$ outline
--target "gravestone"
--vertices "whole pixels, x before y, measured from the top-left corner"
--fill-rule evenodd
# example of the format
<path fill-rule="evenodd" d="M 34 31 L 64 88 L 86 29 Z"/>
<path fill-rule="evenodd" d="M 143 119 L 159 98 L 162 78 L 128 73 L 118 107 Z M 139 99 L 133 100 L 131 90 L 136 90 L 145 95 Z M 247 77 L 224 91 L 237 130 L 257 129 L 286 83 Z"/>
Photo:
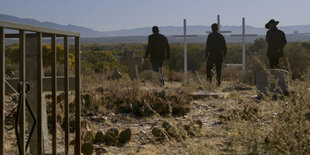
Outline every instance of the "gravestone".
<path fill-rule="evenodd" d="M 269 69 L 261 71 L 257 73 L 256 74 L 256 87 L 262 94 L 273 93 L 277 93 L 286 94 L 288 93 L 289 81 L 289 72 L 284 70 L 278 69 Z"/>
<path fill-rule="evenodd" d="M 131 79 L 139 79 L 139 74 L 137 65 L 143 64 L 144 63 L 144 59 L 141 57 L 135 57 L 135 53 L 131 51 L 126 51 L 124 56 L 119 57 L 120 62 L 125 65 L 128 66 Z"/>

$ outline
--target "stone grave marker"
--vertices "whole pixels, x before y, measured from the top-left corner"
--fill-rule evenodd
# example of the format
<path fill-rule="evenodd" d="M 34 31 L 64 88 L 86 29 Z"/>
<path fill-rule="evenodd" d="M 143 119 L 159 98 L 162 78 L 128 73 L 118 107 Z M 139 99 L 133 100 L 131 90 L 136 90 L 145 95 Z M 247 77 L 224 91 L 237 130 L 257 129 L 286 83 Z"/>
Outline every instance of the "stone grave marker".
<path fill-rule="evenodd" d="M 120 62 L 125 65 L 128 66 L 131 79 L 139 79 L 139 74 L 137 65 L 143 64 L 144 63 L 144 59 L 141 57 L 135 57 L 135 53 L 131 51 L 126 51 L 124 56 L 119 57 Z"/>
<path fill-rule="evenodd" d="M 268 92 L 273 93 L 277 93 L 286 94 L 288 93 L 289 81 L 289 72 L 281 69 L 269 69 L 261 71 L 257 73 L 256 74 L 256 87 L 259 92 L 263 94 L 267 94 Z"/>

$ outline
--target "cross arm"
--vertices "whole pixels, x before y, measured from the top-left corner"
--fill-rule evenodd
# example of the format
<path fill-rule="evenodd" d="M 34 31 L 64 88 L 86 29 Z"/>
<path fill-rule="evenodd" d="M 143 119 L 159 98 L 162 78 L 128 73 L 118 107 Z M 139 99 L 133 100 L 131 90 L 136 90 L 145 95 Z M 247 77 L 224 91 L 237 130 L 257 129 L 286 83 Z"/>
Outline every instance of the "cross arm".
<path fill-rule="evenodd" d="M 232 33 L 232 31 L 220 31 L 217 33 Z M 212 31 L 206 31 L 206 33 L 212 33 Z"/>
<path fill-rule="evenodd" d="M 172 35 L 172 37 L 197 37 L 199 35 Z"/>
<path fill-rule="evenodd" d="M 232 37 L 242 37 L 243 35 L 244 34 L 231 34 Z M 256 34 L 245 34 L 244 36 L 251 36 L 249 37 L 253 36 L 251 37 L 255 36 L 259 36 Z"/>

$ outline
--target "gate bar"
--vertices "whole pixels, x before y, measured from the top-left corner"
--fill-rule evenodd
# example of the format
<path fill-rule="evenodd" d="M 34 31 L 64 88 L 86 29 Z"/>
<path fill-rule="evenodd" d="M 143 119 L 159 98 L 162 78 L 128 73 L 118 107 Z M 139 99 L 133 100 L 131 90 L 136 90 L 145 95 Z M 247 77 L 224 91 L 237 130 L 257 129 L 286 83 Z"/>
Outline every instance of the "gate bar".
<path fill-rule="evenodd" d="M 19 129 L 20 139 L 19 141 L 20 143 L 19 147 L 20 145 L 21 150 L 20 154 L 25 155 L 26 151 L 25 144 L 25 106 L 26 103 L 25 100 L 26 96 L 25 92 L 26 86 L 26 64 L 26 57 L 25 40 L 26 40 L 25 36 L 25 32 L 24 30 L 20 30 L 19 47 L 20 53 L 19 58 L 20 56 L 20 61 L 19 66 L 20 74 L 21 88 L 21 92 L 22 98 L 21 96 L 20 115 L 19 123 L 20 131 Z"/>
<path fill-rule="evenodd" d="M 37 78 L 37 116 L 37 126 L 38 124 L 37 131 L 37 153 L 40 155 L 44 154 L 43 153 L 44 148 L 43 147 L 43 140 L 42 135 L 43 137 L 42 129 L 43 125 L 42 124 L 42 105 L 43 101 L 42 99 L 43 85 L 43 81 L 42 77 L 43 73 L 42 68 L 43 64 L 42 59 L 42 34 L 41 32 L 37 32 L 37 65 L 38 69 Z"/>
<path fill-rule="evenodd" d="M 57 68 L 56 70 L 57 63 L 56 65 L 57 59 L 56 41 L 56 34 L 53 34 L 52 37 L 52 74 L 52 108 L 53 106 L 52 115 L 52 120 L 53 118 L 52 125 L 52 154 L 55 155 L 57 154 L 57 93 L 56 95 L 57 91 Z"/>
<path fill-rule="evenodd" d="M 65 59 L 64 66 L 64 75 L 65 77 L 64 82 L 65 104 L 65 124 L 65 155 L 68 155 L 69 153 L 69 97 L 68 99 L 69 93 L 68 95 L 69 89 L 69 79 L 68 62 L 68 53 L 69 49 L 68 44 L 68 36 L 64 37 L 64 61 Z"/>
<path fill-rule="evenodd" d="M 76 111 L 76 143 L 75 154 L 81 154 L 81 124 L 80 120 L 81 122 L 80 116 L 81 118 L 81 107 L 80 103 L 81 99 L 80 88 L 80 37 L 75 37 L 75 93 Z"/>
<path fill-rule="evenodd" d="M 0 58 L 0 82 L 1 80 L 0 87 L 0 126 L 1 124 L 0 131 L 0 154 L 3 155 L 4 153 L 4 122 L 5 98 L 5 39 L 4 28 L 2 27 L 0 27 L 0 53 L 1 51 Z"/>

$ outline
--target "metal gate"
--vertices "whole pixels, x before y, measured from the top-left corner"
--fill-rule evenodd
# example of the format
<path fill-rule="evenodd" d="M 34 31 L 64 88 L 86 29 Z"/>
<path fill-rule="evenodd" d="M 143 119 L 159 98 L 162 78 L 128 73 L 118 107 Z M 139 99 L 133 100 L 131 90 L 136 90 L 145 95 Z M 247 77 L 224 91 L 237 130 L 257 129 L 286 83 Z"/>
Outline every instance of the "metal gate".
<path fill-rule="evenodd" d="M 20 154 L 26 154 L 26 146 L 25 121 L 25 110 L 27 107 L 27 103 L 25 99 L 27 94 L 26 93 L 27 82 L 25 77 L 27 73 L 26 70 L 26 38 L 36 38 L 37 52 L 37 63 L 38 68 L 42 68 L 43 63 L 42 56 L 42 38 L 51 38 L 52 55 L 52 105 L 53 109 L 52 116 L 52 154 L 57 154 L 56 121 L 57 111 L 56 107 L 57 99 L 57 77 L 56 75 L 57 71 L 56 62 L 57 64 L 56 55 L 56 38 L 63 38 L 64 42 L 64 76 L 65 108 L 65 154 L 69 154 L 69 103 L 68 99 L 69 93 L 69 75 L 68 62 L 69 44 L 68 42 L 69 38 L 74 38 L 75 64 L 75 116 L 76 120 L 75 151 L 76 154 L 81 154 L 81 134 L 80 136 L 81 125 L 80 121 L 81 115 L 81 98 L 80 94 L 81 90 L 80 85 L 80 33 L 57 30 L 46 28 L 9 22 L 5 21 L 0 21 L 0 49 L 1 53 L 0 58 L 0 129 L 0 154 L 4 155 L 4 132 L 5 100 L 6 85 L 7 83 L 5 76 L 5 38 L 15 38 L 19 40 L 19 71 L 19 81 L 20 89 L 19 93 L 20 103 L 19 109 L 20 109 L 19 137 L 18 139 L 19 143 L 18 145 Z M 36 125 L 38 126 L 37 137 L 37 150 L 38 154 L 43 154 L 44 149 L 43 145 L 42 130 L 42 100 L 43 84 L 42 69 L 39 69 L 36 76 L 37 83 L 36 87 L 37 89 L 37 101 L 36 105 L 38 110 L 36 118 Z M 16 30 L 20 33 L 6 33 L 9 30 Z"/>

